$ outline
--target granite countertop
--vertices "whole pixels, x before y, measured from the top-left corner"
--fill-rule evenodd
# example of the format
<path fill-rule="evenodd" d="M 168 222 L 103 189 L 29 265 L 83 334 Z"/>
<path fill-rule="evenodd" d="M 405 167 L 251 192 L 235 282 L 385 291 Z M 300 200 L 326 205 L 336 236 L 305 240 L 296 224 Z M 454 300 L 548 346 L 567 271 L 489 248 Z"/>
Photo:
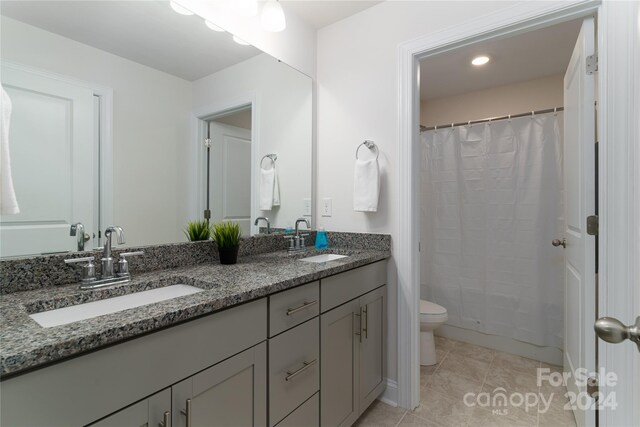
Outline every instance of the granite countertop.
<path fill-rule="evenodd" d="M 333 248 L 329 251 L 310 251 L 304 255 L 290 256 L 284 251 L 241 257 L 235 265 L 221 265 L 217 262 L 134 275 L 131 283 L 94 290 L 80 290 L 77 284 L 46 288 L 3 295 L 0 301 L 0 353 L 1 357 L 0 376 L 4 379 L 21 372 L 100 348 L 127 339 L 258 298 L 367 264 L 389 258 L 390 252 L 386 250 L 345 250 Z M 33 313 L 179 283 L 203 288 L 202 292 L 69 324 L 47 328 L 42 327 L 28 316 Z M 303 262 L 298 259 L 323 252 L 342 254 L 349 257 L 321 264 Z"/>

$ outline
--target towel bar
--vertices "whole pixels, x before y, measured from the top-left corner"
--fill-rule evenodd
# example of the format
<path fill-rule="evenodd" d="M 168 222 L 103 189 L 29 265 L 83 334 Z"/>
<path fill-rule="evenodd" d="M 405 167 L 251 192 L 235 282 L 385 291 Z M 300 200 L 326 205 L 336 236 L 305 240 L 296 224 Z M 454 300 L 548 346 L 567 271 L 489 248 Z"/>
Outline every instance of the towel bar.
<path fill-rule="evenodd" d="M 272 162 L 275 167 L 275 162 L 277 159 L 277 154 L 267 154 L 263 156 L 260 161 L 260 166 L 262 169 L 262 163 L 265 158 L 269 158 Z"/>
<path fill-rule="evenodd" d="M 358 152 L 361 146 L 365 145 L 364 146 L 371 150 L 374 150 L 376 154 L 376 160 L 378 160 L 379 154 L 379 150 L 377 146 L 374 141 L 368 140 L 363 141 L 360 145 L 359 144 L 356 150 L 356 159 L 358 159 Z"/>

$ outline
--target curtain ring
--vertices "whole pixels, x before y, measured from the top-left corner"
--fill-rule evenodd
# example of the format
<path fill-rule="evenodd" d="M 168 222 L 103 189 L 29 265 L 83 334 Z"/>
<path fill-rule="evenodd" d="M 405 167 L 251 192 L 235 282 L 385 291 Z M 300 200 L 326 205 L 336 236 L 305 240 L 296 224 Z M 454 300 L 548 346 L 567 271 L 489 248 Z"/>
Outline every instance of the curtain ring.
<path fill-rule="evenodd" d="M 531 111 L 531 119 L 533 119 L 535 115 L 535 111 Z"/>
<path fill-rule="evenodd" d="M 508 121 L 511 121 L 511 114 L 509 114 L 508 117 Z"/>
<path fill-rule="evenodd" d="M 468 127 L 470 127 L 471 123 L 470 119 L 468 122 Z"/>
<path fill-rule="evenodd" d="M 554 107 L 554 111 L 552 112 L 554 112 L 554 116 L 558 115 L 557 114 L 557 107 Z"/>

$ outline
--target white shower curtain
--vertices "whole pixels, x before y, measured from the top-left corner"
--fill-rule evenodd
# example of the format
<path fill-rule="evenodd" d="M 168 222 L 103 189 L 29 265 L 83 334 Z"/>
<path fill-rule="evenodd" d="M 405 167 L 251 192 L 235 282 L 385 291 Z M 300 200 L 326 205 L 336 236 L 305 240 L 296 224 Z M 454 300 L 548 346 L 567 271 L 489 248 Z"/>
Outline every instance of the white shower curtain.
<path fill-rule="evenodd" d="M 564 280 L 563 275 L 563 250 L 551 246 L 552 239 L 562 238 L 563 221 L 561 113 L 549 114 L 423 132 L 422 137 L 422 233 L 421 280 L 423 297 L 442 305 L 448 310 L 450 325 L 507 337 L 541 346 L 563 347 Z"/>

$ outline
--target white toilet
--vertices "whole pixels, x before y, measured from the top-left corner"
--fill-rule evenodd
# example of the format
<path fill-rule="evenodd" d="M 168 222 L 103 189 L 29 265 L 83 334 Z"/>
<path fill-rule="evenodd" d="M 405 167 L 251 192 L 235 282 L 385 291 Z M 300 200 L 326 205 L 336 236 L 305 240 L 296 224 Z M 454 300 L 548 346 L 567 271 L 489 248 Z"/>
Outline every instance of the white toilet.
<path fill-rule="evenodd" d="M 433 365 L 437 363 L 433 331 L 448 320 L 447 310 L 443 307 L 437 304 L 424 300 L 420 300 L 420 320 L 421 340 L 420 365 Z"/>

